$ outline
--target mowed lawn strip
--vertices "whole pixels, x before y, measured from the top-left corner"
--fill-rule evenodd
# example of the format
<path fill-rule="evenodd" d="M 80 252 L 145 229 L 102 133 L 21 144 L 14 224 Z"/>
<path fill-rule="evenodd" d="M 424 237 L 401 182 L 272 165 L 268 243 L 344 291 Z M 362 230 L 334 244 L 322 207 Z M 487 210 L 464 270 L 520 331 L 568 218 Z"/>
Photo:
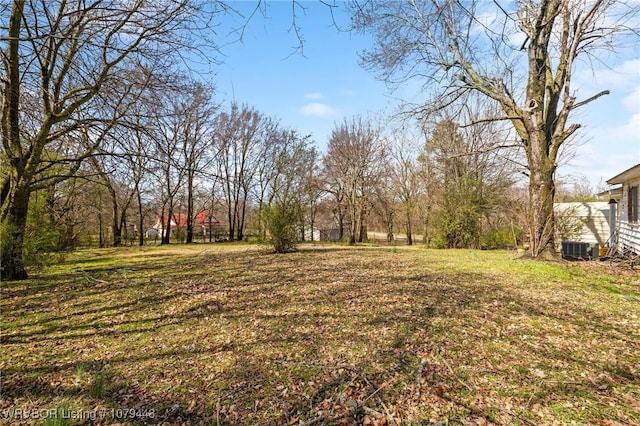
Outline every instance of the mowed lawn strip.
<path fill-rule="evenodd" d="M 296 253 L 276 255 L 263 246 L 240 244 L 182 246 L 87 250 L 72 253 L 63 264 L 50 268 L 29 281 L 2 283 L 1 409 L 5 422 L 13 424 L 42 424 L 42 410 L 57 410 L 57 424 L 418 424 L 438 421 L 505 424 L 640 424 L 640 277 L 633 271 L 616 269 L 601 262 L 541 262 L 517 259 L 510 252 L 428 250 L 420 247 L 382 247 L 304 246 Z"/>

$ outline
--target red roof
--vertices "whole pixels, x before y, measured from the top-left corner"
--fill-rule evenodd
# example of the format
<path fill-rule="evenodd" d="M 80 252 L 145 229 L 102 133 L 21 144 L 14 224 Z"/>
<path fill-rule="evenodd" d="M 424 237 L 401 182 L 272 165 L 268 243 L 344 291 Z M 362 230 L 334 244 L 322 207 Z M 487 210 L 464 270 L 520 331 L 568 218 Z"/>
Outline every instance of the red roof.
<path fill-rule="evenodd" d="M 210 216 L 208 212 L 202 212 L 197 214 L 194 218 L 193 225 L 196 226 L 209 226 L 210 219 L 213 226 L 218 226 L 222 225 L 214 216 Z M 171 226 L 171 230 L 177 226 L 182 227 L 187 227 L 187 214 L 181 213 L 172 215 Z M 166 226 L 167 218 L 166 216 L 158 216 L 158 225 L 163 228 Z"/>

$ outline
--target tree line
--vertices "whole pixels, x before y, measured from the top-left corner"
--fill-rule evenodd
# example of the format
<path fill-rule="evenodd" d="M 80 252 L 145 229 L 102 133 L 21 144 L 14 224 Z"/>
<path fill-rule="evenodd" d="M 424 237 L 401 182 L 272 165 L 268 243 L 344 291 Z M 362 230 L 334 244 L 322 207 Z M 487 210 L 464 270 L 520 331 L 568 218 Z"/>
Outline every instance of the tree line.
<path fill-rule="evenodd" d="M 381 122 L 365 116 L 354 116 L 335 124 L 325 153 L 321 153 L 312 137 L 282 126 L 278 120 L 246 104 L 232 103 L 224 107 L 217 101 L 215 87 L 179 74 L 157 77 L 140 68 L 136 80 L 149 82 L 144 91 L 138 94 L 126 114 L 104 134 L 94 152 L 63 181 L 54 178 L 66 166 L 59 151 L 46 153 L 52 166 L 39 176 L 50 184 L 32 190 L 26 229 L 32 250 L 63 250 L 81 245 L 118 246 L 127 243 L 145 244 L 145 231 L 158 220 L 160 244 L 169 244 L 173 239 L 192 243 L 207 230 L 195 220 L 205 212 L 209 220 L 214 218 L 225 225 L 223 239 L 245 241 L 248 231 L 259 240 L 281 234 L 279 250 L 291 249 L 296 241 L 317 238 L 313 231 L 321 227 L 336 229 L 338 239 L 354 243 L 366 241 L 369 227 L 385 231 L 389 241 L 400 231 L 411 245 L 418 232 L 428 244 L 444 247 L 480 247 L 501 222 L 496 216 L 516 185 L 514 163 L 495 147 L 501 140 L 496 126 L 461 128 L 451 117 L 430 124 L 422 123 L 418 135 L 406 130 L 385 131 Z M 519 222 L 502 245 L 514 245 L 521 234 Z M 172 238 L 176 217 L 184 217 L 178 238 Z"/>
<path fill-rule="evenodd" d="M 212 85 L 179 71 L 194 57 L 211 64 L 218 49 L 212 25 L 234 10 L 224 1 L 199 0 L 145 1 L 98 0 L 82 2 L 13 0 L 0 6 L 2 104 L 1 108 L 2 170 L 0 177 L 1 262 L 3 279 L 26 279 L 25 259 L 45 246 L 63 248 L 73 243 L 87 217 L 97 215 L 99 240 L 104 243 L 103 224 L 109 223 L 111 244 L 119 245 L 132 220 L 141 232 L 152 209 L 168 222 L 176 209 L 187 211 L 186 241 L 193 241 L 192 222 L 203 201 L 225 206 L 228 239 L 244 239 L 250 217 L 255 219 L 257 232 L 266 235 L 266 225 L 278 226 L 283 235 L 303 235 L 303 229 L 314 229 L 315 215 L 324 202 L 341 236 L 353 243 L 364 239 L 373 216 L 380 218 L 390 238 L 400 222 L 410 243 L 417 228 L 431 244 L 449 247 L 479 246 L 490 228 L 514 221 L 500 218 L 508 210 L 520 212 L 523 220 L 534 257 L 554 252 L 556 173 L 563 148 L 581 126 L 569 120 L 574 111 L 609 93 L 605 90 L 579 100 L 571 82 L 578 61 L 615 48 L 617 42 L 637 42 L 638 5 L 631 2 L 571 0 L 529 0 L 507 7 L 495 0 L 490 22 L 484 2 L 454 0 L 387 2 L 353 0 L 346 3 L 355 31 L 366 30 L 376 38 L 372 49 L 362 54 L 362 63 L 391 85 L 414 81 L 422 85 L 423 100 L 403 110 L 412 117 L 414 130 L 393 135 L 365 117 L 352 117 L 336 125 L 322 159 L 311 138 L 246 105 L 233 105 L 223 110 L 216 101 Z M 526 176 L 528 187 L 524 194 L 513 188 L 517 176 Z M 341 6 L 336 2 L 323 2 L 329 10 Z M 293 1 L 294 22 L 298 3 Z M 168 243 L 169 231 L 161 236 Z"/>

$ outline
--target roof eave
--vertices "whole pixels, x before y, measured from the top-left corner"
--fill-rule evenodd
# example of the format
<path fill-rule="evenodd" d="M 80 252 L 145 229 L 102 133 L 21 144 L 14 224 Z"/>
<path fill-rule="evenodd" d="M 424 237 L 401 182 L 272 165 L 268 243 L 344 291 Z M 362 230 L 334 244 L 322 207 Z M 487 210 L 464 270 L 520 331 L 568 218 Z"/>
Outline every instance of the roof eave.
<path fill-rule="evenodd" d="M 640 163 L 634 166 L 607 180 L 606 183 L 610 185 L 618 184 L 622 184 L 630 180 L 635 178 L 640 177 Z"/>

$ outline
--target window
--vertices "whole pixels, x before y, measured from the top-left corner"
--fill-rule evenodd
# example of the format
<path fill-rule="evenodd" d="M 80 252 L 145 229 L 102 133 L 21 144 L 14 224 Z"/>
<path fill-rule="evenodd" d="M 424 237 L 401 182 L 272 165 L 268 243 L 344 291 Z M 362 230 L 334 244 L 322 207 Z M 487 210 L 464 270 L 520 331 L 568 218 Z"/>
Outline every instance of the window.
<path fill-rule="evenodd" d="M 638 192 L 639 187 L 637 185 L 629 187 L 628 196 L 628 221 L 631 223 L 638 223 L 639 219 L 639 190 Z"/>

